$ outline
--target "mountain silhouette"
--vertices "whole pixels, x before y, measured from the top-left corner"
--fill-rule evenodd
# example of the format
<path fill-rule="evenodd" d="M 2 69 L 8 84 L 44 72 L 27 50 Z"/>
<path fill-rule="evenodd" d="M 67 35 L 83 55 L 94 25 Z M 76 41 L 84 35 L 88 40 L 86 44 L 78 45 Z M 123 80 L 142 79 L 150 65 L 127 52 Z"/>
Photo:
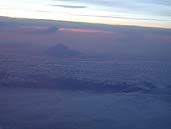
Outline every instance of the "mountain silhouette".
<path fill-rule="evenodd" d="M 64 58 L 71 57 L 78 57 L 82 55 L 82 53 L 76 50 L 74 50 L 62 44 L 58 44 L 54 46 L 49 48 L 47 51 L 48 55 L 56 57 Z"/>

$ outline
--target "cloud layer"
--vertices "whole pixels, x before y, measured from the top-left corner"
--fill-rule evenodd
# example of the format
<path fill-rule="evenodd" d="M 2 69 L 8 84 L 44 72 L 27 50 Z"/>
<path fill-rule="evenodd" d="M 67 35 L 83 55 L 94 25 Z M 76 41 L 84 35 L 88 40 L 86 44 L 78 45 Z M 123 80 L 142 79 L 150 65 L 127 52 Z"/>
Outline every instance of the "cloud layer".
<path fill-rule="evenodd" d="M 73 5 L 52 5 L 50 6 L 54 6 L 66 8 L 74 8 L 72 9 L 77 8 L 86 8 L 86 6 Z"/>
<path fill-rule="evenodd" d="M 116 55 L 120 56 L 121 55 L 141 56 L 145 56 L 145 55 L 158 57 L 158 55 L 171 58 L 170 56 L 171 42 L 171 29 L 148 28 L 131 26 L 114 26 L 94 24 L 88 24 L 68 22 L 61 22 L 41 20 L 16 19 L 5 18 L 0 18 L 1 22 L 4 26 L 1 26 L 0 35 L 0 44 L 3 44 L 7 42 L 13 43 L 10 46 L 14 46 L 15 43 L 28 44 L 32 43 L 35 45 L 39 44 L 41 47 L 46 46 L 46 48 L 54 45 L 60 43 L 64 44 L 74 49 L 78 49 L 80 51 L 84 53 L 95 53 L 104 55 L 105 54 Z"/>

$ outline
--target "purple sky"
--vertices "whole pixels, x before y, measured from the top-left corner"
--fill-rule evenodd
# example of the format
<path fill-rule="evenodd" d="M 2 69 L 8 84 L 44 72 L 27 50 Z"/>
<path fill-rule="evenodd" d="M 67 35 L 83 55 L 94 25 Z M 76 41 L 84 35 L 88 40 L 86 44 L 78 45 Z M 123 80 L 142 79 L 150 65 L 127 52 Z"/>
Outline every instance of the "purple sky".
<path fill-rule="evenodd" d="M 150 28 L 127 26 L 113 26 L 94 24 L 73 23 L 69 22 L 61 22 L 41 20 L 12 19 L 1 17 L 0 20 L 1 20 L 0 41 L 1 45 L 4 42 L 9 42 L 14 43 L 19 42 L 23 44 L 31 44 L 29 43 L 38 44 L 41 46 L 47 46 L 45 47 L 56 45 L 54 44 L 62 43 L 74 49 L 87 53 L 114 54 L 125 53 L 132 53 L 132 54 L 141 52 L 145 54 L 149 52 L 168 54 L 171 48 L 171 30 L 169 29 Z"/>

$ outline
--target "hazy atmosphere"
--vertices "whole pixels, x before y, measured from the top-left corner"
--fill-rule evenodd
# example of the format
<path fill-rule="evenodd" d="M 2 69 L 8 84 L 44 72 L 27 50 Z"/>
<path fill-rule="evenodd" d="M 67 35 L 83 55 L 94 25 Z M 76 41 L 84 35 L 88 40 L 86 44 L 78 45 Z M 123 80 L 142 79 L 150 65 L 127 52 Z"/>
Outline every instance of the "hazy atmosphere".
<path fill-rule="evenodd" d="M 170 121 L 171 117 L 171 34 L 171 2 L 166 0 L 133 0 L 88 0 L 84 1 L 80 0 L 0 0 L 0 129 L 170 129 L 171 125 Z"/>

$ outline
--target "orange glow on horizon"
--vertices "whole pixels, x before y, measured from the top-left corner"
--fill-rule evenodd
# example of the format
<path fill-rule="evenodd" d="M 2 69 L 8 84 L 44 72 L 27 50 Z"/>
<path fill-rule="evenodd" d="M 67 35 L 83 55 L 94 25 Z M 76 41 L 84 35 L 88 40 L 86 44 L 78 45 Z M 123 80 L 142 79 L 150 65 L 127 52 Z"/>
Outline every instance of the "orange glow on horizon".
<path fill-rule="evenodd" d="M 112 34 L 112 32 L 108 31 L 99 30 L 91 29 L 87 29 L 73 28 L 60 28 L 57 30 L 62 31 L 68 31 L 82 33 L 99 33 Z"/>

